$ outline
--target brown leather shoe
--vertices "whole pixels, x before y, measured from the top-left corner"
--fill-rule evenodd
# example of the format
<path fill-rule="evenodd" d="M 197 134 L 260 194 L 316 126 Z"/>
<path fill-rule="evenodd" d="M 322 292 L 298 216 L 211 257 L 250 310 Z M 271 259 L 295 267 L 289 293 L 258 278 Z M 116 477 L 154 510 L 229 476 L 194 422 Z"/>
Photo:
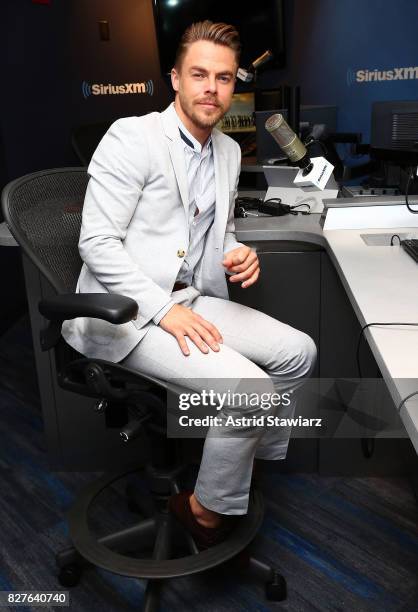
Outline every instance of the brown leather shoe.
<path fill-rule="evenodd" d="M 193 538 L 199 550 L 204 550 L 220 543 L 226 539 L 236 523 L 236 517 L 225 514 L 219 527 L 209 528 L 202 525 L 197 521 L 191 509 L 189 499 L 194 491 L 183 491 L 170 497 L 169 502 L 169 510 L 190 534 Z"/>

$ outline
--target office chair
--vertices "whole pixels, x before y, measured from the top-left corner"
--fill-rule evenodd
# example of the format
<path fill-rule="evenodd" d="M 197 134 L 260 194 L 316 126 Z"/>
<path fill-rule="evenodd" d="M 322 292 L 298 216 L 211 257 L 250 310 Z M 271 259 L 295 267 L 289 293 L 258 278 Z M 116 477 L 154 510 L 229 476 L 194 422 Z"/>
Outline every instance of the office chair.
<path fill-rule="evenodd" d="M 152 442 L 151 447 L 157 449 L 143 470 L 136 465 L 133 469 L 113 470 L 87 486 L 76 498 L 68 514 L 71 545 L 56 555 L 59 583 L 66 587 L 76 586 L 81 578 L 84 565 L 93 565 L 124 576 L 148 579 L 142 609 L 147 612 L 158 610 L 160 589 L 163 580 L 197 573 L 223 564 L 248 547 L 261 526 L 264 511 L 262 494 L 252 485 L 248 514 L 240 518 L 227 540 L 216 546 L 200 552 L 191 536 L 184 531 L 167 509 L 169 496 L 180 491 L 180 478 L 183 468 L 179 440 L 167 437 L 166 393 L 179 393 L 179 388 L 157 379 L 104 360 L 86 358 L 67 345 L 60 334 L 62 322 L 67 319 L 85 316 L 101 318 L 116 325 L 131 321 L 136 316 L 138 304 L 126 296 L 110 294 L 74 294 L 82 263 L 78 251 L 82 209 L 88 178 L 85 168 L 62 168 L 29 174 L 8 184 L 2 192 L 2 204 L 7 225 L 24 253 L 48 281 L 56 294 L 39 301 L 39 310 L 47 323 L 40 335 L 42 350 L 53 351 L 59 387 L 94 399 L 99 410 L 109 410 L 113 402 L 127 405 L 127 423 L 121 427 L 121 445 L 129 441 L 140 429 Z M 151 504 L 144 502 L 144 497 L 126 488 L 128 504 L 139 506 L 142 516 L 137 524 L 100 538 L 95 537 L 88 525 L 89 509 L 94 499 L 107 487 L 133 472 L 145 472 Z M 285 580 L 277 571 L 250 555 L 246 570 L 252 571 L 265 581 L 267 599 L 279 601 L 287 597 Z M 132 551 L 144 553 L 147 548 L 152 552 L 146 557 L 137 558 L 126 554 Z"/>

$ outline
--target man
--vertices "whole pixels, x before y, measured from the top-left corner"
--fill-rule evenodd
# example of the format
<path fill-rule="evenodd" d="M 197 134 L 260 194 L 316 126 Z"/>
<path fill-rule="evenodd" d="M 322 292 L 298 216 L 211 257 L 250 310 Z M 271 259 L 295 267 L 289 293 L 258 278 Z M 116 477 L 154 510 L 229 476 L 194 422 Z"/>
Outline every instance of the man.
<path fill-rule="evenodd" d="M 99 320 L 84 318 L 65 322 L 63 334 L 68 343 L 85 355 L 111 360 L 156 377 L 187 383 L 189 388 L 201 391 L 203 380 L 209 380 L 216 391 L 292 392 L 312 370 L 316 354 L 315 344 L 307 335 L 253 309 L 228 301 L 226 278 L 245 289 L 257 282 L 260 272 L 257 254 L 251 249 L 235 240 L 233 213 L 240 168 L 240 147 L 214 127 L 230 107 L 239 62 L 240 44 L 237 31 L 230 25 L 206 21 L 191 25 L 183 35 L 171 75 L 176 100 L 163 112 L 121 119 L 115 122 L 101 141 L 88 168 L 90 179 L 85 199 L 79 248 L 84 263 L 76 290 L 82 292 L 112 292 L 132 297 L 138 302 L 139 314 L 135 321 L 117 326 Z M 215 435 L 209 430 L 194 492 L 184 492 L 170 498 L 170 509 L 194 536 L 200 548 L 206 548 L 225 539 L 231 523 L 227 517 L 246 513 L 254 456 L 264 459 L 281 459 L 286 456 L 289 430 L 279 435 L 262 427 L 243 426 L 233 433 L 230 427 Z M 260 406 L 223 407 L 223 414 L 261 415 Z"/>

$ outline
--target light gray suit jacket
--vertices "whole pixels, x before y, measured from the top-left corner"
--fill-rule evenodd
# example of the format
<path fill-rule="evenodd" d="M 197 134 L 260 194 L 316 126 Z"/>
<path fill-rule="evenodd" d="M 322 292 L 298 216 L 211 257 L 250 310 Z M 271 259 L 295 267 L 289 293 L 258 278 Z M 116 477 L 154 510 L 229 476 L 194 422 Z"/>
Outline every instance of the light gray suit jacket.
<path fill-rule="evenodd" d="M 89 181 L 84 203 L 79 249 L 83 264 L 75 291 L 80 292 L 123 294 L 137 301 L 139 310 L 137 320 L 117 326 L 94 318 L 78 318 L 63 322 L 62 334 L 67 342 L 83 355 L 117 362 L 124 358 L 144 336 L 153 323 L 152 319 L 170 299 L 171 292 L 189 245 L 188 210 L 188 184 L 183 145 L 179 132 L 174 106 L 170 105 L 163 113 L 153 112 L 144 116 L 119 119 L 112 125 L 99 144 L 88 167 Z M 193 284 L 201 294 L 229 299 L 222 258 L 226 253 L 242 244 L 236 241 L 233 210 L 237 189 L 241 158 L 240 148 L 236 142 L 215 128 L 212 133 L 216 189 L 215 219 L 206 234 L 203 254 L 195 270 Z"/>

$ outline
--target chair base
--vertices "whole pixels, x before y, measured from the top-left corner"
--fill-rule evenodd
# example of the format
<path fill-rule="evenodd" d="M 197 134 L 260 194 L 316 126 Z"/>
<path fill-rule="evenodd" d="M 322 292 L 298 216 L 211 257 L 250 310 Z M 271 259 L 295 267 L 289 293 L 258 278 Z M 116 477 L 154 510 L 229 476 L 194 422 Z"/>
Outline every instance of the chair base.
<path fill-rule="evenodd" d="M 193 539 L 178 523 L 168 510 L 168 501 L 171 495 L 180 491 L 177 479 L 182 469 L 179 465 L 173 468 L 148 466 L 145 470 L 151 494 L 149 498 L 138 494 L 132 485 L 127 486 L 128 507 L 142 515 L 143 519 L 133 526 L 97 539 L 90 531 L 87 523 L 89 506 L 101 491 L 114 482 L 131 473 L 138 472 L 137 468 L 105 475 L 87 486 L 76 499 L 68 515 L 70 536 L 73 545 L 59 552 L 55 557 L 59 569 L 58 580 L 63 587 L 76 586 L 80 581 L 84 567 L 93 565 L 121 575 L 148 579 L 142 610 L 145 612 L 157 611 L 163 579 L 185 576 L 205 571 L 229 562 L 230 567 L 254 573 L 265 582 L 267 600 L 280 601 L 286 598 L 286 584 L 284 579 L 276 570 L 250 555 L 248 548 L 260 528 L 264 514 L 263 496 L 255 489 L 251 489 L 248 513 L 242 517 L 225 542 L 200 553 Z M 141 552 L 152 549 L 150 558 L 135 558 L 125 553 Z M 187 551 L 185 556 L 174 558 L 185 546 Z"/>

